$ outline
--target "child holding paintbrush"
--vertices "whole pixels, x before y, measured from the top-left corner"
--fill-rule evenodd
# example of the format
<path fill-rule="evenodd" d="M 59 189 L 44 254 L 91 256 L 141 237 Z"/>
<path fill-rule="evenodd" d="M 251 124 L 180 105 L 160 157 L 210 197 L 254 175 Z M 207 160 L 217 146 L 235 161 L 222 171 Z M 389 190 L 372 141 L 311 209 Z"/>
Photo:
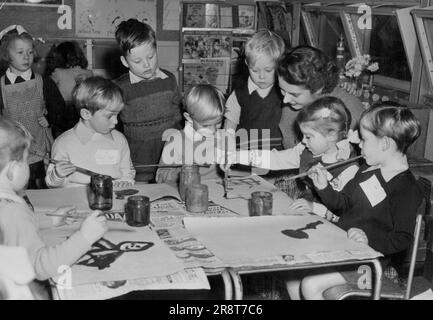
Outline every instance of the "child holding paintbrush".
<path fill-rule="evenodd" d="M 297 117 L 297 122 L 303 135 L 303 141 L 293 148 L 281 151 L 273 150 L 242 150 L 237 153 L 237 162 L 271 170 L 277 170 L 298 168 L 301 173 L 306 172 L 313 166 L 320 163 L 326 166 L 344 160 L 355 157 L 356 154 L 350 142 L 357 142 L 356 135 L 350 130 L 351 114 L 340 99 L 333 97 L 325 97 L 317 100 L 300 111 Z M 355 175 L 359 167 L 357 162 L 353 161 L 334 168 L 329 174 L 328 179 L 335 190 L 340 191 Z M 325 206 L 314 200 L 311 194 L 304 194 L 306 199 L 296 199 L 290 208 L 302 211 L 311 212 L 333 221 L 334 217 Z M 304 182 L 308 187 L 309 182 L 305 178 Z"/>
<path fill-rule="evenodd" d="M 81 82 L 74 90 L 72 95 L 74 104 L 79 112 L 81 118 L 77 125 L 64 133 L 56 139 L 52 149 L 52 157 L 55 161 L 49 165 L 45 181 L 49 187 L 67 187 L 88 184 L 90 180 L 89 175 L 83 174 L 76 166 L 82 167 L 101 174 L 110 176 L 114 179 L 113 183 L 115 187 L 126 187 L 134 184 L 135 170 L 131 162 L 129 146 L 123 134 L 113 128 L 117 123 L 117 118 L 124 105 L 121 89 L 110 80 L 99 77 L 90 77 Z"/>
<path fill-rule="evenodd" d="M 163 149 L 160 163 L 165 165 L 204 164 L 210 164 L 209 168 L 201 165 L 200 170 L 201 180 L 219 178 L 218 168 L 215 164 L 217 142 L 217 131 L 221 126 L 223 120 L 225 99 L 223 93 L 212 85 L 204 84 L 193 86 L 185 98 L 186 109 L 184 115 L 186 121 L 185 128 L 181 131 L 173 129 L 168 130 L 164 133 L 163 140 L 167 141 Z M 160 168 L 157 170 L 156 179 L 157 183 L 169 183 L 176 184 L 179 178 L 180 168 Z"/>
<path fill-rule="evenodd" d="M 0 119 L 0 231 L 3 235 L 3 244 L 7 246 L 17 246 L 24 247 L 27 251 L 36 274 L 37 280 L 44 280 L 58 275 L 59 266 L 71 265 L 90 249 L 92 244 L 101 238 L 107 229 L 106 218 L 99 215 L 101 211 L 95 211 L 81 223 L 80 230 L 71 235 L 67 240 L 49 248 L 41 238 L 38 232 L 38 227 L 45 227 L 58 225 L 64 222 L 67 217 L 74 214 L 74 209 L 70 207 L 61 208 L 53 213 L 53 219 L 49 218 L 45 222 L 41 217 L 38 222 L 35 215 L 29 208 L 24 199 L 17 195 L 27 184 L 29 177 L 29 170 L 28 159 L 31 136 L 23 126 L 10 120 Z"/>

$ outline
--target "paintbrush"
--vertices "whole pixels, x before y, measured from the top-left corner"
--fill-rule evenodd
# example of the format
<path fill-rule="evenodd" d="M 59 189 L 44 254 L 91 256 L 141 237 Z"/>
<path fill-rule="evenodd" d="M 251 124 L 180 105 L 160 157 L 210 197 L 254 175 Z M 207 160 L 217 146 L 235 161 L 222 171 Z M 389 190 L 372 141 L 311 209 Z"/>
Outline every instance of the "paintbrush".
<path fill-rule="evenodd" d="M 134 165 L 134 168 L 150 168 L 154 167 L 165 168 L 176 168 L 181 167 L 184 165 L 182 164 L 171 164 L 173 165 L 167 164 L 147 164 L 145 165 Z M 210 164 L 205 164 L 199 165 L 195 164 L 196 166 L 201 167 L 209 168 L 210 166 Z"/>
<path fill-rule="evenodd" d="M 79 214 L 81 213 L 73 214 L 64 214 L 66 215 L 51 213 L 47 213 L 46 216 L 54 217 L 58 217 L 71 218 L 78 220 L 84 220 L 90 215 L 84 214 Z M 119 213 L 123 213 L 123 211 L 105 211 L 98 215 L 100 216 L 104 216 L 108 219 L 106 220 L 116 220 L 109 216 L 110 214 Z"/>
<path fill-rule="evenodd" d="M 71 163 L 76 169 L 76 171 L 85 175 L 93 176 L 96 175 L 102 175 L 100 174 L 90 170 L 79 167 Z M 32 152 L 29 153 L 36 156 L 55 164 L 62 162 L 67 160 L 58 160 L 51 158 L 47 156 L 43 156 L 39 154 Z"/>
<path fill-rule="evenodd" d="M 229 169 L 225 168 L 224 175 L 224 198 L 228 199 L 228 185 L 229 181 L 228 170 Z M 228 140 L 226 136 L 225 138 L 225 165 L 227 168 L 228 160 Z"/>
<path fill-rule="evenodd" d="M 329 170 L 340 166 L 348 163 L 353 162 L 363 157 L 361 155 L 349 159 L 332 164 L 325 166 L 324 169 Z M 303 173 L 289 177 L 285 180 L 291 180 L 307 176 L 312 172 L 312 169 L 309 170 Z"/>

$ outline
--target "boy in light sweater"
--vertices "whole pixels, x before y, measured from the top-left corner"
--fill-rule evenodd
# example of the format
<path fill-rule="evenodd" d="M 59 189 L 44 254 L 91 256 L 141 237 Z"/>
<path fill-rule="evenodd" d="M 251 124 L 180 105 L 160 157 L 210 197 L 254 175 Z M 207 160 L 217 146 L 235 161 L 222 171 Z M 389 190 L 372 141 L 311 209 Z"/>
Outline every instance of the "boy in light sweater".
<path fill-rule="evenodd" d="M 105 217 L 99 215 L 100 211 L 93 212 L 82 224 L 80 229 L 63 242 L 53 247 L 48 247 L 41 238 L 38 231 L 38 227 L 46 227 L 61 223 L 64 219 L 60 218 L 56 221 L 39 219 L 18 194 L 27 184 L 29 177 L 28 152 L 31 140 L 31 136 L 21 124 L 1 118 L 0 123 L 0 229 L 3 236 L 3 245 L 24 247 L 27 251 L 36 274 L 36 279 L 43 280 L 56 276 L 60 266 L 71 265 L 90 249 L 93 243 L 100 239 L 107 229 Z M 61 208 L 53 214 L 64 216 L 71 211 L 71 208 Z M 43 221 L 45 225 L 41 226 Z"/>
<path fill-rule="evenodd" d="M 89 77 L 74 89 L 73 96 L 74 105 L 79 111 L 81 118 L 77 125 L 57 138 L 52 149 L 52 158 L 61 161 L 55 164 L 50 164 L 47 171 L 46 180 L 47 185 L 51 187 L 68 187 L 88 184 L 90 180 L 89 176 L 76 172 L 75 165 L 95 172 L 113 177 L 114 187 L 125 187 L 134 184 L 135 170 L 131 162 L 129 146 L 123 134 L 113 128 L 117 123 L 117 117 L 124 105 L 121 89 L 111 81 L 100 77 Z"/>

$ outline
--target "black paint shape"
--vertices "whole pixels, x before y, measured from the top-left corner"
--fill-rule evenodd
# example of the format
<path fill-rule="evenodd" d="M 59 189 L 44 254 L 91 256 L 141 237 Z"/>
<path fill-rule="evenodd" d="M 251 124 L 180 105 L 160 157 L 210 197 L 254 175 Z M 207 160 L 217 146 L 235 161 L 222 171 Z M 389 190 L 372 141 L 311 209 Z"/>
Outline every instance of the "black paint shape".
<path fill-rule="evenodd" d="M 134 189 L 123 189 L 125 190 L 114 191 L 115 195 L 116 195 L 116 199 L 124 199 L 126 195 L 127 196 L 131 196 L 136 194 L 140 192 L 139 191 Z"/>
<path fill-rule="evenodd" d="M 318 225 L 323 224 L 323 222 L 319 221 L 311 223 L 310 223 L 306 225 L 306 227 L 294 230 L 289 230 L 291 229 L 281 231 L 283 234 L 289 237 L 297 239 L 308 239 L 309 237 L 309 235 L 305 232 L 302 230 L 307 230 L 316 229 Z"/>
<path fill-rule="evenodd" d="M 96 267 L 100 270 L 107 268 L 121 256 L 125 253 L 130 252 L 135 252 L 144 251 L 152 247 L 155 244 L 151 242 L 125 241 L 118 244 L 117 245 L 104 238 L 103 238 L 93 245 L 91 250 L 86 253 L 80 260 L 77 264 L 89 267 Z"/>

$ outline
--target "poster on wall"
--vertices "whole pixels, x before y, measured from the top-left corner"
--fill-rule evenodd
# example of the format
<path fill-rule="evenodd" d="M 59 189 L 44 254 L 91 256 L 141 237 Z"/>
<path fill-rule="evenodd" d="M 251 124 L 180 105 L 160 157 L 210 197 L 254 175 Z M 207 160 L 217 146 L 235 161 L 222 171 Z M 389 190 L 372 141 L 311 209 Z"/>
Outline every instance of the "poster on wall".
<path fill-rule="evenodd" d="M 76 33 L 77 37 L 96 38 L 114 38 L 115 29 L 121 22 L 130 18 L 135 18 L 150 25 L 156 31 L 156 10 L 157 0 L 103 0 L 94 1 L 82 0 L 76 0 Z"/>
<path fill-rule="evenodd" d="M 230 69 L 230 58 L 208 58 L 204 59 L 199 59 L 196 61 L 192 61 L 188 63 L 184 63 L 184 92 L 188 91 L 192 86 L 199 84 L 211 84 L 218 88 L 224 93 L 228 90 Z"/>

